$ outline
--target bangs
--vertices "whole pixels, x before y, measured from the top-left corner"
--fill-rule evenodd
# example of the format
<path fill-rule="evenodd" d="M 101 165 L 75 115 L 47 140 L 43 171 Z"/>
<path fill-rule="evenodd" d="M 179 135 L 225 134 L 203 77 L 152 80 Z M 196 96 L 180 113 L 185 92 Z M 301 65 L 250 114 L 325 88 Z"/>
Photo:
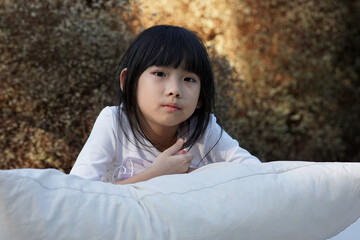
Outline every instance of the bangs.
<path fill-rule="evenodd" d="M 200 39 L 193 33 L 191 33 L 180 28 L 171 28 L 166 31 L 159 31 L 157 34 L 153 34 L 151 39 L 148 39 L 148 49 L 144 49 L 144 62 L 147 66 L 143 66 L 143 70 L 151 66 L 170 66 L 176 68 L 180 67 L 189 72 L 196 73 L 199 77 L 204 76 L 205 71 L 204 66 L 208 60 L 206 53 L 205 55 L 206 49 L 199 43 Z"/>

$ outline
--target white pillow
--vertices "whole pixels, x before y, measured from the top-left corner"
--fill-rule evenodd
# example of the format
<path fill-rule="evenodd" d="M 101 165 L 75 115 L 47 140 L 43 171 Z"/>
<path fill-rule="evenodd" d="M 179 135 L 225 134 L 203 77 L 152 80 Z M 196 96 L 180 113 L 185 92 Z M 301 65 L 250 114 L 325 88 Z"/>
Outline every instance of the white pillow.
<path fill-rule="evenodd" d="M 148 181 L 130 185 L 122 186 L 99 182 L 86 181 L 78 177 L 64 174 L 57 170 L 21 169 L 0 171 L 0 239 L 159 239 L 221 239 L 282 240 L 327 239 L 342 231 L 360 217 L 360 163 L 324 163 L 283 161 L 251 165 L 231 163 L 217 163 L 206 166 L 189 174 L 161 176 Z"/>
<path fill-rule="evenodd" d="M 337 235 L 334 237 L 330 239 L 332 240 L 356 240 L 360 238 L 360 217 L 355 223 L 351 224 L 348 228 Z"/>

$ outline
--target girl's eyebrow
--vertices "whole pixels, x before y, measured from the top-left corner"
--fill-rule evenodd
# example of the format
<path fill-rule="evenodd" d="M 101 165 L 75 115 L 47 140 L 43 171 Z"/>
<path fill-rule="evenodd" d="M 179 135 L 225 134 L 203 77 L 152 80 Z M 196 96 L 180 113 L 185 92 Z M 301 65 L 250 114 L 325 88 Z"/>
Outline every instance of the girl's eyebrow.
<path fill-rule="evenodd" d="M 196 73 L 188 71 L 183 69 L 183 72 L 186 74 L 193 75 L 195 77 L 199 78 L 200 80 L 200 78 Z"/>
<path fill-rule="evenodd" d="M 196 77 L 196 78 L 200 79 L 200 76 L 194 72 L 192 72 L 180 67 L 176 68 L 172 67 L 174 66 L 158 65 L 153 65 L 149 67 L 154 68 L 160 68 L 161 71 L 161 68 L 168 69 L 179 69 L 185 74 L 192 75 L 192 77 Z"/>
<path fill-rule="evenodd" d="M 149 68 L 160 69 L 170 69 L 173 67 L 166 66 L 162 66 L 152 65 L 154 66 L 150 66 Z"/>

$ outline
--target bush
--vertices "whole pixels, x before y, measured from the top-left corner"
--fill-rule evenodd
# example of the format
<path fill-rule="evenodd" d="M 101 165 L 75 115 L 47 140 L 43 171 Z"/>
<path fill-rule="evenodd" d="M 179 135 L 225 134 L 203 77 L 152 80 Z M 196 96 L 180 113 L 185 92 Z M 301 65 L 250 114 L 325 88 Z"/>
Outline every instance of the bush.
<path fill-rule="evenodd" d="M 68 172 L 88 135 L 92 125 L 101 108 L 111 103 L 113 83 L 111 78 L 119 57 L 127 46 L 132 35 L 127 29 L 123 18 L 127 8 L 125 0 L 89 1 L 32 0 L 26 1 L 2 1 L 0 8 L 0 29 L 1 43 L 0 47 L 1 93 L 0 154 L 1 168 L 14 168 L 31 167 L 42 168 L 53 167 Z"/>
<path fill-rule="evenodd" d="M 359 161 L 359 150 L 355 150 L 359 145 L 360 79 L 359 73 L 360 55 L 359 42 L 360 32 L 358 11 L 360 6 L 359 1 L 286 1 L 280 0 L 264 1 L 242 0 L 243 7 L 235 14 L 239 32 L 239 38 L 244 48 L 241 56 L 248 65 L 243 73 L 246 83 L 232 93 L 237 99 L 235 103 L 239 110 L 233 115 L 236 120 L 232 122 L 237 128 L 234 133 L 241 143 L 264 161 L 283 159 L 293 159 L 319 161 Z"/>

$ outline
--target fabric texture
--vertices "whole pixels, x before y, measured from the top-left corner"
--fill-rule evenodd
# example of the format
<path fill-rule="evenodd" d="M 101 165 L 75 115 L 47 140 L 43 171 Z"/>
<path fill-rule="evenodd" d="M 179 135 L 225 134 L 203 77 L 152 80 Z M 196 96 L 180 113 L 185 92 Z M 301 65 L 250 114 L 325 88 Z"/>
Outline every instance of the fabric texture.
<path fill-rule="evenodd" d="M 356 222 L 352 224 L 347 228 L 343 231 L 339 233 L 339 234 L 329 240 L 356 240 L 360 238 L 360 217 Z"/>
<path fill-rule="evenodd" d="M 160 239 L 197 239 L 302 240 L 306 239 L 319 240 L 331 238 L 348 227 L 360 217 L 360 163 L 333 163 L 291 162 L 283 161 L 260 164 L 239 164 L 226 162 L 210 164 L 188 174 L 166 175 L 143 182 L 124 186 L 95 181 L 89 181 L 73 175 L 68 175 L 56 170 L 21 169 L 0 171 L 0 239 Z"/>
<path fill-rule="evenodd" d="M 79 155 L 70 173 L 84 178 L 90 180 L 102 180 L 108 182 L 118 181 L 126 177 L 130 177 L 132 173 L 138 173 L 150 165 L 157 156 L 161 154 L 155 147 L 147 148 L 135 145 L 135 138 L 131 131 L 126 117 L 119 117 L 117 111 L 117 107 L 105 107 L 98 117 L 94 125 L 91 133 L 87 141 Z M 227 133 L 223 131 L 221 136 L 221 128 L 216 122 L 215 116 L 211 115 L 210 122 L 206 131 L 201 139 L 190 149 L 184 149 L 194 154 L 194 158 L 190 167 L 202 166 L 209 163 L 226 161 L 230 162 L 249 163 L 260 163 L 260 161 L 246 150 L 240 147 L 237 141 L 230 137 Z M 118 121 L 122 121 L 126 129 L 130 129 L 126 133 L 122 132 Z M 127 162 L 137 167 L 136 172 L 126 165 Z M 152 146 L 150 142 L 146 141 L 146 145 Z M 127 140 L 126 135 L 131 138 Z"/>

